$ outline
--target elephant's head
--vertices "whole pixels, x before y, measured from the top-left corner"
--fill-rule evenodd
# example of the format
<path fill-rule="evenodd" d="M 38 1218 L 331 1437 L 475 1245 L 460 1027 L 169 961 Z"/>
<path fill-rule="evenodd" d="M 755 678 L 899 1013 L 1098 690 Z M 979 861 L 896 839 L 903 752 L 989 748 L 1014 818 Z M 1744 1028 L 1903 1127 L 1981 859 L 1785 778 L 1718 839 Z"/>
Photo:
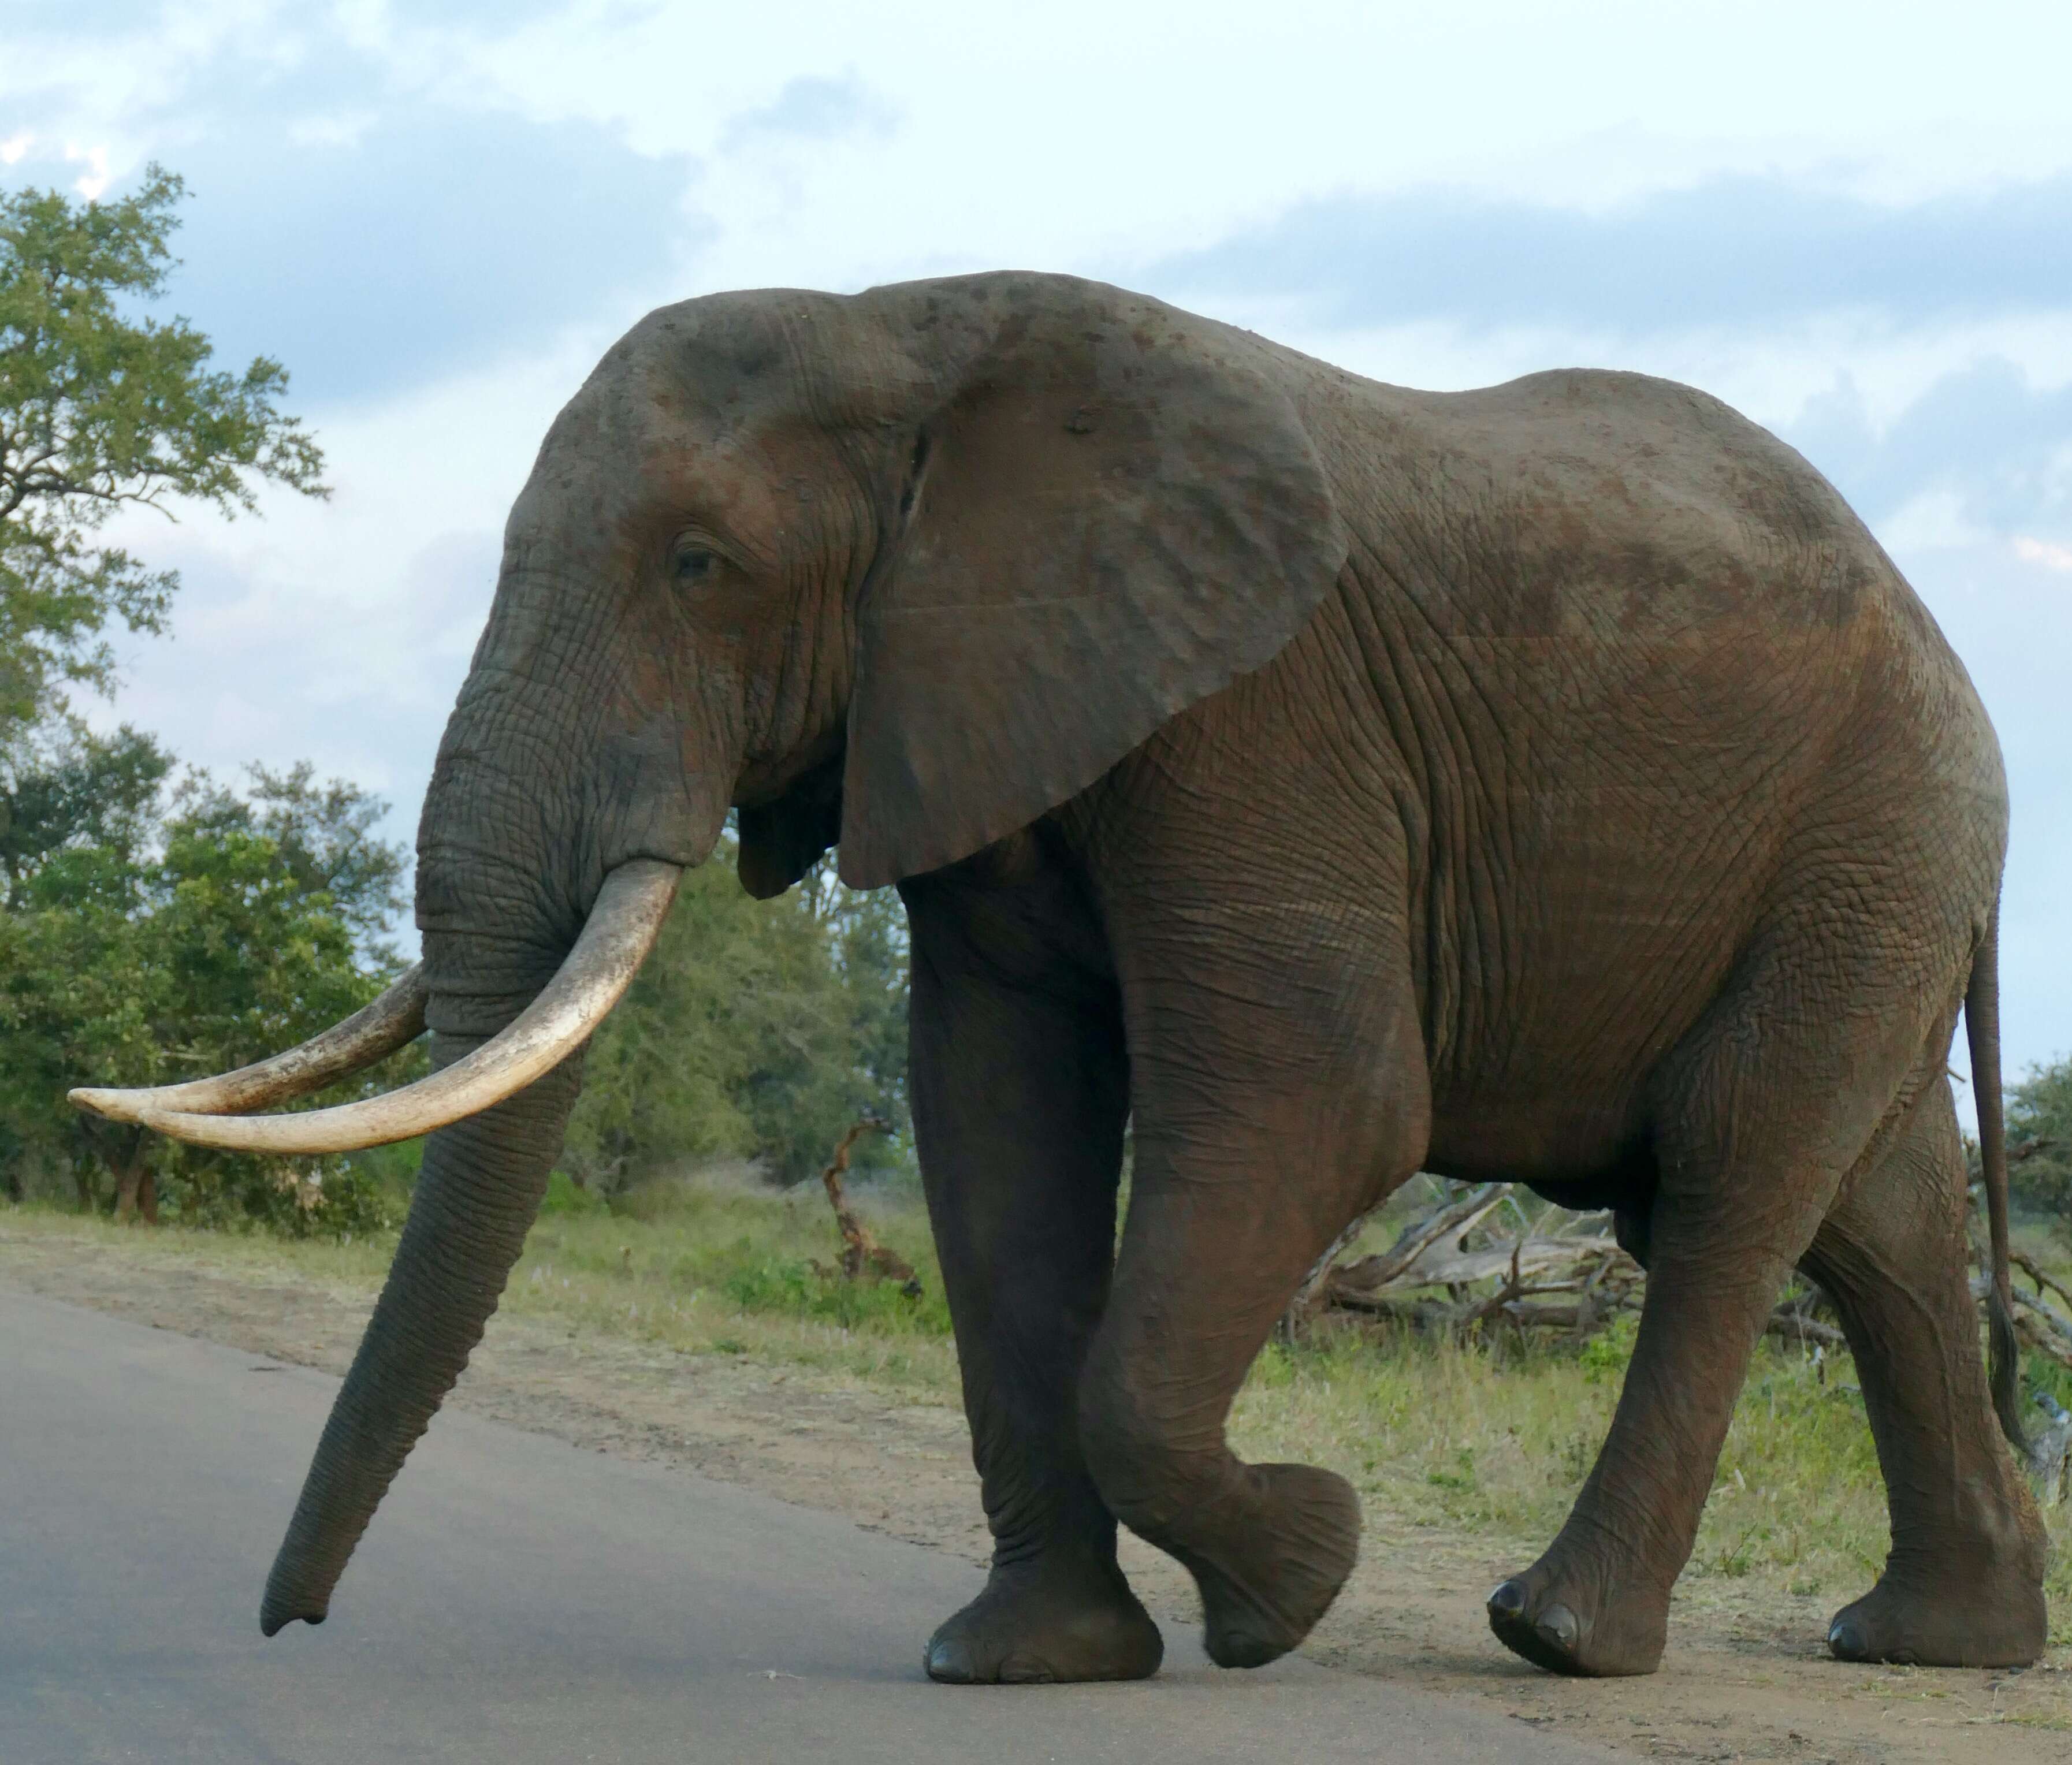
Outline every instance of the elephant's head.
<path fill-rule="evenodd" d="M 1346 552 L 1317 451 L 1278 376 L 1285 360 L 1249 336 L 1097 284 L 1009 273 L 892 286 L 850 298 L 782 290 L 710 297 L 653 313 L 614 347 L 555 422 L 510 517 L 491 614 L 441 746 L 419 832 L 417 901 L 424 961 L 380 1003 L 314 1043 L 241 1073 L 151 1093 L 76 1093 L 86 1106 L 204 1143 L 280 1152 L 337 1151 L 430 1131 L 417 1191 L 387 1285 L 324 1434 L 265 1595 L 263 1627 L 323 1618 L 336 1578 L 386 1488 L 481 1336 L 534 1215 L 579 1085 L 580 1049 L 652 944 L 682 867 L 702 862 L 738 807 L 741 880 L 757 896 L 779 893 L 832 844 L 850 884 L 875 887 L 961 859 L 1083 790 L 1177 711 L 1264 663 L 1293 635 L 1337 574 Z M 430 1024 L 437 1072 L 388 1097 L 304 1114 L 239 1116 L 350 1072 Z"/>

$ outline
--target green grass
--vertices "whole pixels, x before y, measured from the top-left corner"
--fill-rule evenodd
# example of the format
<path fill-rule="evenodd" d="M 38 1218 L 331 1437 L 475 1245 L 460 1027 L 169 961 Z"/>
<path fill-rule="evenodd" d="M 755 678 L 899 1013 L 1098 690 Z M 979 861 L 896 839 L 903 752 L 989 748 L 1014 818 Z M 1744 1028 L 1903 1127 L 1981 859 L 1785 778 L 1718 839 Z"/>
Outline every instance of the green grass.
<path fill-rule="evenodd" d="M 640 1190 L 614 1212 L 558 1179 L 508 1291 L 503 1309 L 519 1316 L 696 1355 L 746 1356 L 762 1363 L 811 1368 L 919 1402 L 956 1402 L 955 1352 L 924 1215 L 911 1189 L 861 1188 L 853 1197 L 875 1233 L 915 1266 L 924 1290 L 918 1300 L 886 1284 L 853 1286 L 815 1272 L 840 1250 L 828 1207 L 816 1183 L 780 1194 L 742 1177 L 713 1176 Z M 1350 1478 L 1377 1519 L 1395 1529 L 1476 1535 L 1535 1553 L 1559 1527 L 1605 1435 L 1631 1345 L 1634 1324 L 1628 1317 L 1580 1348 L 1564 1342 L 1453 1341 L 1328 1324 L 1293 1347 L 1271 1346 L 1258 1361 L 1231 1418 L 1232 1443 L 1246 1458 L 1323 1463 Z M 1760 1348 L 1727 1442 L 1687 1578 L 1837 1602 L 1865 1590 L 1881 1567 L 1887 1543 L 1883 1490 L 1852 1362 L 1836 1354 L 1820 1369 L 1794 1349 L 1767 1342 Z M 171 1229 L 153 1233 L 48 1211 L 0 1212 L 8 1234 L 88 1234 L 127 1254 L 364 1291 L 379 1283 L 393 1239 L 333 1244 Z M 2072 1504 L 2049 1513 L 2058 1550 L 2049 1586 L 2060 1647 L 2072 1636 Z M 2033 1361 L 2029 1376 L 2072 1408 L 2072 1377 Z"/>
<path fill-rule="evenodd" d="M 780 1193 L 738 1176 L 656 1184 L 633 1193 L 615 1213 L 557 1178 L 505 1297 L 505 1309 L 697 1352 L 738 1354 L 826 1369 L 954 1402 L 956 1383 L 948 1316 L 923 1213 L 898 1192 L 852 1191 L 852 1201 L 876 1235 L 915 1266 L 923 1289 L 917 1299 L 889 1283 L 847 1283 L 816 1270 L 833 1266 L 841 1247 L 825 1197 L 816 1183 Z"/>
<path fill-rule="evenodd" d="M 1610 1424 L 1623 1368 L 1595 1345 L 1580 1354 L 1562 1345 L 1441 1341 L 1331 1332 L 1292 1350 L 1276 1345 L 1263 1355 L 1240 1398 L 1232 1424 L 1233 1443 L 1248 1458 L 1305 1457 L 1338 1471 L 1396 1525 L 1488 1534 L 1537 1552 L 1564 1519 Z M 1758 1354 L 1732 1426 L 1686 1578 L 1746 1580 L 1801 1596 L 1847 1597 L 1864 1591 L 1881 1569 L 1888 1540 L 1883 1487 L 1848 1357 L 1829 1361 L 1824 1381 L 1807 1359 L 1766 1344 Z M 2061 1558 L 2051 1591 L 2057 1611 L 2066 1613 L 2072 1590 Z M 1630 1348 L 1629 1328 L 1607 1339 L 1615 1352 Z"/>
<path fill-rule="evenodd" d="M 1301 1458 L 1337 1470 L 1396 1524 L 1512 1537 L 1535 1554 L 1564 1521 L 1610 1423 L 1638 1320 L 1626 1314 L 1580 1349 L 1559 1341 L 1435 1340 L 1404 1332 L 1326 1326 L 1293 1348 L 1271 1345 L 1256 1365 L 1231 1418 L 1232 1443 L 1250 1459 Z M 1724 1448 L 1685 1581 L 1736 1582 L 1836 1603 L 1866 1591 L 1882 1569 L 1889 1540 L 1885 1493 L 1852 1361 L 1842 1352 L 1819 1365 L 1798 1349 L 1767 1340 L 1759 1346 Z M 2055 1549 L 2047 1582 L 2055 1648 L 2072 1645 L 2072 1502 L 2045 1510 Z M 2072 1374 L 2033 1355 L 2024 1369 L 2029 1391 L 2047 1390 L 2072 1409 Z M 2049 1260 L 2041 1240 L 2027 1247 Z"/>

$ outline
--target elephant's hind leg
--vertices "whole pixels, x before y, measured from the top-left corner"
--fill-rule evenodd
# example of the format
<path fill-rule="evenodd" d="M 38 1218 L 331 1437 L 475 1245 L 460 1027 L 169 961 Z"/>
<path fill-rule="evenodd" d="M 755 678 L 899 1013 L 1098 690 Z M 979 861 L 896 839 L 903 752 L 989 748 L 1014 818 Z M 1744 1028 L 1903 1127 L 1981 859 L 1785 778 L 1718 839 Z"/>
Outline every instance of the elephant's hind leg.
<path fill-rule="evenodd" d="M 956 1683 L 1134 1679 L 1157 1671 L 1163 1640 L 1116 1565 L 1115 1522 L 1087 1473 L 1079 1444 L 1074 1403 L 1079 1369 L 1108 1294 L 1128 1077 L 1113 987 L 1068 882 L 1046 870 L 1013 883 L 972 876 L 968 867 L 906 885 L 913 950 L 911 1053 L 914 1115 L 929 1209 L 956 1337 L 965 1403 L 995 1554 L 986 1588 L 935 1632 L 924 1655 L 931 1677 Z"/>
<path fill-rule="evenodd" d="M 1876 1588 L 1836 1616 L 1827 1640 L 1840 1659 L 1990 1668 L 2029 1664 L 2042 1651 L 2048 1628 L 2041 1583 L 2046 1543 L 2040 1520 L 1992 1411 L 1980 1352 L 1977 1317 L 1967 1283 L 1965 1164 L 1948 1089 L 1938 1070 L 1926 1088 L 1901 1138 L 1879 1164 L 1845 1194 L 1823 1223 L 1803 1266 L 1836 1301 L 1855 1357 L 1891 1506 L 1892 1550 Z"/>
<path fill-rule="evenodd" d="M 1557 1538 L 1531 1570 L 1499 1585 L 1487 1602 L 1492 1631 L 1511 1649 L 1551 1671 L 1601 1677 L 1653 1672 L 1665 1646 L 1671 1592 L 1691 1550 L 1749 1361 L 1785 1278 L 1808 1247 L 1846 1177 L 1881 1159 L 1905 1122 L 1897 1103 L 1933 1033 L 1925 1015 L 1949 983 L 1932 971 L 1907 972 L 1884 956 L 1879 939 L 1816 941 L 1802 932 L 1753 948 L 1739 980 L 1674 1052 L 1654 1082 L 1658 1183 L 1648 1221 L 1648 1283 L 1635 1349 L 1605 1446 Z"/>

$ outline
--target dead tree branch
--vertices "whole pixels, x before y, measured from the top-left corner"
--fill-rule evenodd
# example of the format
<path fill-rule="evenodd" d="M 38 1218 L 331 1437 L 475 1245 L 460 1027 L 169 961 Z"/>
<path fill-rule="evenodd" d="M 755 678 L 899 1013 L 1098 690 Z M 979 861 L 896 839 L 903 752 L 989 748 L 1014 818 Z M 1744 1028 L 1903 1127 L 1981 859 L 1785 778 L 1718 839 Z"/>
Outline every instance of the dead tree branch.
<path fill-rule="evenodd" d="M 2010 1251 L 2011 1262 L 2029 1276 L 2036 1285 L 2039 1295 L 2047 1290 L 2072 1307 L 2072 1290 L 2042 1270 L 2033 1258 L 2017 1248 Z"/>
<path fill-rule="evenodd" d="M 1313 1270 L 1282 1324 L 1285 1339 L 1328 1314 L 1389 1321 L 1424 1332 L 1462 1334 L 1497 1326 L 1565 1332 L 1578 1340 L 1590 1336 L 1620 1313 L 1639 1309 L 1645 1288 L 1645 1274 L 1606 1233 L 1605 1214 L 1568 1215 L 1552 1208 L 1531 1214 L 1506 1184 L 1488 1184 L 1447 1199 L 1405 1225 L 1387 1251 L 1341 1263 L 1337 1260 L 1357 1238 L 1363 1221 L 1354 1222 Z M 2013 1259 L 2037 1286 L 2037 1294 L 2016 1294 L 2016 1331 L 2024 1344 L 2062 1365 L 2072 1367 L 2072 1323 L 2044 1299 L 2045 1291 L 2072 1304 L 2072 1291 L 2018 1251 Z M 1844 1349 L 1846 1336 L 1820 1311 L 1827 1302 L 1817 1288 L 1802 1285 L 1765 1320 L 1766 1335 L 1808 1348 Z M 1982 1298 L 1987 1286 L 1982 1277 L 1973 1287 Z"/>
<path fill-rule="evenodd" d="M 862 1117 L 843 1134 L 821 1178 L 832 1209 L 843 1246 L 835 1270 L 822 1270 L 847 1280 L 894 1281 L 911 1297 L 919 1297 L 923 1290 L 919 1279 L 910 1264 L 889 1248 L 880 1246 L 849 1203 L 841 1177 L 849 1169 L 852 1151 L 857 1139 L 867 1132 L 892 1132 L 890 1124 L 876 1117 Z"/>

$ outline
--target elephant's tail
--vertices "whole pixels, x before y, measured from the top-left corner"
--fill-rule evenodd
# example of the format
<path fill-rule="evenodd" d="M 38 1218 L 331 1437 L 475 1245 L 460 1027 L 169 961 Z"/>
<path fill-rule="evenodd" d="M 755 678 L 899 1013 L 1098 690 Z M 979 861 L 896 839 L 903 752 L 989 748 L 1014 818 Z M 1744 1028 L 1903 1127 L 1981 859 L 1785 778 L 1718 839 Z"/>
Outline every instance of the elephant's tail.
<path fill-rule="evenodd" d="M 1991 1285 L 1987 1296 L 1990 1341 L 1989 1373 L 1993 1404 L 2003 1430 L 2019 1453 L 2026 1454 L 2029 1445 L 2020 1414 L 2020 1352 L 2013 1322 L 2010 1266 L 2008 1185 L 2002 1094 L 1998 999 L 1997 948 L 1998 905 L 1996 901 L 1973 959 L 1964 1010 L 1991 1244 Z"/>

